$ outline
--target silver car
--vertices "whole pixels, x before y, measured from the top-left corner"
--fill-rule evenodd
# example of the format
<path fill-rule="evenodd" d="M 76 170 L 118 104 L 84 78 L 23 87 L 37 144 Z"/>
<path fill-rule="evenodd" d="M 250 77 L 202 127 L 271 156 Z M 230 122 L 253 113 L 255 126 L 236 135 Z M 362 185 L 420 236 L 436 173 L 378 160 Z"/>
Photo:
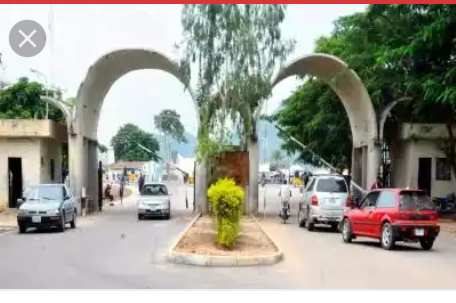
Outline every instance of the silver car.
<path fill-rule="evenodd" d="M 170 219 L 171 213 L 171 196 L 166 185 L 162 183 L 148 183 L 144 184 L 140 193 L 140 197 L 138 201 L 137 207 L 138 213 L 138 220 L 142 220 L 146 218 L 161 217 L 166 219 Z"/>
<path fill-rule="evenodd" d="M 18 211 L 17 220 L 19 229 L 19 233 L 25 233 L 29 227 L 57 227 L 60 232 L 65 231 L 66 224 L 70 224 L 71 228 L 76 228 L 77 206 L 76 200 L 71 191 L 65 184 L 42 184 L 29 187 L 24 193 L 28 196 L 18 199 L 19 210 Z"/>
<path fill-rule="evenodd" d="M 351 199 L 346 181 L 343 176 L 335 175 L 316 175 L 311 178 L 306 188 L 301 190 L 301 197 L 299 205 L 298 218 L 298 223 L 300 227 L 305 227 L 310 231 L 314 230 L 314 224 L 321 224 L 328 225 L 335 230 L 337 230 L 339 221 L 341 220 L 344 210 L 345 212 L 347 199 Z"/>

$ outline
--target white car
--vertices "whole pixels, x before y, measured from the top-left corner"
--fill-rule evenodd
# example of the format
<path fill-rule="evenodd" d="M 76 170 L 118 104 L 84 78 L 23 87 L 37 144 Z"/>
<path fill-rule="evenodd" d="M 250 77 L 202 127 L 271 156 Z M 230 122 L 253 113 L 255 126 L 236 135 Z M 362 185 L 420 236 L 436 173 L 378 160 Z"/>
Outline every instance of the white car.
<path fill-rule="evenodd" d="M 322 224 L 331 226 L 336 231 L 339 223 L 346 208 L 347 200 L 351 199 L 348 187 L 344 177 L 337 175 L 316 175 L 310 179 L 305 189 L 301 189 L 301 196 L 298 214 L 298 223 L 300 227 L 306 227 L 309 231 L 313 230 L 315 224 Z"/>
<path fill-rule="evenodd" d="M 160 217 L 170 219 L 171 215 L 171 196 L 166 185 L 162 183 L 147 183 L 144 184 L 140 193 L 140 197 L 138 201 L 137 207 L 138 213 L 138 220 L 142 220 L 148 218 Z"/>

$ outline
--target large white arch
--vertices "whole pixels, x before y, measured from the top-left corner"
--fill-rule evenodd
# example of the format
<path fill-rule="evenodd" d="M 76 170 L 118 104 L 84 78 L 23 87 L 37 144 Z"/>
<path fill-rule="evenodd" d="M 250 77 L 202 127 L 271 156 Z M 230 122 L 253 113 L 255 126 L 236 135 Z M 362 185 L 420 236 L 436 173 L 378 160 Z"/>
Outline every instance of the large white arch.
<path fill-rule="evenodd" d="M 90 67 L 84 80 L 79 88 L 76 99 L 77 104 L 76 113 L 76 118 L 79 119 L 83 116 L 84 124 L 80 126 L 83 133 L 87 138 L 96 139 L 97 133 L 98 123 L 103 103 L 106 95 L 114 83 L 123 76 L 132 71 L 149 69 L 160 70 L 169 73 L 178 79 L 186 88 L 190 92 L 197 115 L 197 123 L 199 123 L 198 111 L 198 107 L 193 97 L 193 94 L 188 84 L 188 80 L 182 75 L 179 64 L 162 54 L 152 49 L 121 49 L 110 52 L 99 59 Z"/>
<path fill-rule="evenodd" d="M 280 70 L 278 74 L 273 80 L 274 86 L 286 78 L 293 76 L 299 76 L 312 75 L 322 80 L 330 86 L 333 91 L 337 94 L 343 104 L 350 122 L 354 149 L 358 149 L 363 148 L 364 152 L 359 164 L 363 167 L 363 175 L 353 179 L 361 180 L 361 184 L 365 187 L 376 180 L 378 169 L 378 149 L 377 145 L 378 133 L 377 120 L 376 113 L 368 93 L 364 85 L 356 73 L 347 66 L 347 64 L 337 57 L 326 54 L 316 53 L 301 57 L 293 61 Z M 264 99 L 260 105 L 259 111 L 260 113 L 264 103 Z"/>
<path fill-rule="evenodd" d="M 188 80 L 184 77 L 178 64 L 164 55 L 154 50 L 148 49 L 136 48 L 132 49 L 122 49 L 109 52 L 96 61 L 89 69 L 85 78 L 79 88 L 76 99 L 76 109 L 74 117 L 73 126 L 76 135 L 71 137 L 69 147 L 74 152 L 69 152 L 73 169 L 72 175 L 72 188 L 79 195 L 82 188 L 86 188 L 88 195 L 95 198 L 98 190 L 98 185 L 96 181 L 97 159 L 97 129 L 103 103 L 106 95 L 112 86 L 119 78 L 132 71 L 149 69 L 160 70 L 169 73 L 178 79 L 190 93 L 195 109 L 198 129 L 200 124 L 199 110 L 193 94 L 189 86 Z M 196 196 L 205 197 L 205 188 L 198 188 L 205 184 L 203 174 L 196 188 Z M 204 173 L 201 167 L 197 169 L 197 176 Z M 204 197 L 200 202 L 204 203 Z"/>

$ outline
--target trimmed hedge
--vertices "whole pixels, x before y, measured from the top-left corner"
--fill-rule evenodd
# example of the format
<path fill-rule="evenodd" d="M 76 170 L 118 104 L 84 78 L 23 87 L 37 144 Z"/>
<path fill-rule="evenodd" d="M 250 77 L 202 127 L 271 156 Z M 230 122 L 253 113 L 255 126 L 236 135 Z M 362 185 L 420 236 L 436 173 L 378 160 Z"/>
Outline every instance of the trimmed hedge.
<path fill-rule="evenodd" d="M 236 185 L 235 181 L 233 179 L 224 178 L 220 179 L 208 189 L 208 199 L 212 206 L 212 209 L 215 215 L 217 227 L 217 237 L 216 241 L 219 246 L 226 249 L 233 249 L 239 236 L 240 228 L 240 220 L 243 208 L 244 198 L 245 194 L 242 188 Z"/>

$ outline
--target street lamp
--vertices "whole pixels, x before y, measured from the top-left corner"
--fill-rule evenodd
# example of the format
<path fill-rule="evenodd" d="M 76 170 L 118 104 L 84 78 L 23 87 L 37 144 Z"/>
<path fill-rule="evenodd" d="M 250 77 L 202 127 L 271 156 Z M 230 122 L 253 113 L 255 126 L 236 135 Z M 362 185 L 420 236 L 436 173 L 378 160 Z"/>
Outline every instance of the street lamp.
<path fill-rule="evenodd" d="M 35 74 L 39 77 L 42 77 L 44 79 L 46 90 L 46 96 L 48 96 L 48 84 L 47 77 L 41 72 L 36 69 L 30 69 L 31 72 Z M 45 118 L 48 119 L 49 111 L 49 105 L 47 101 L 46 104 L 46 111 Z"/>

